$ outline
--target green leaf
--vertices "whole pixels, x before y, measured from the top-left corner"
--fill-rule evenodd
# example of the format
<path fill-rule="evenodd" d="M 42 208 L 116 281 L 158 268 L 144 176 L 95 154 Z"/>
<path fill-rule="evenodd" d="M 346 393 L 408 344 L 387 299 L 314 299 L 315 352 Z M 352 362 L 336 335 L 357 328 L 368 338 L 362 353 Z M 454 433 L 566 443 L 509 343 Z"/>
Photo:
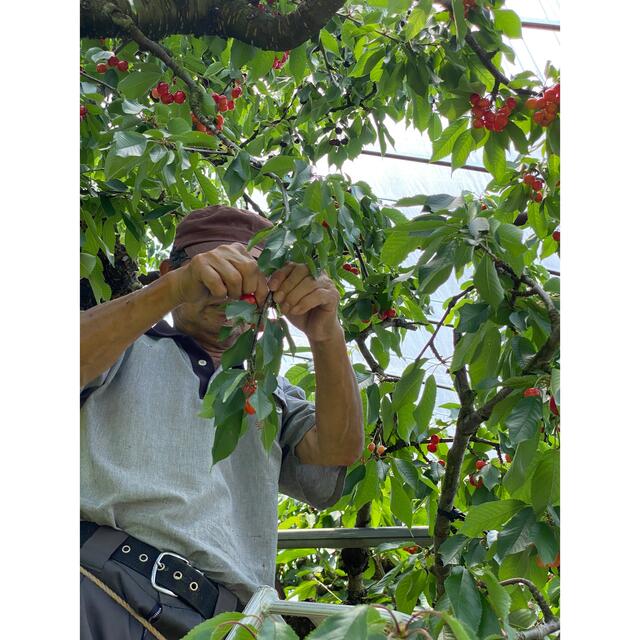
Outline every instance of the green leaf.
<path fill-rule="evenodd" d="M 469 155 L 476 145 L 471 130 L 467 129 L 455 140 L 452 151 L 452 170 L 462 167 L 465 163 Z"/>
<path fill-rule="evenodd" d="M 521 442 L 517 445 L 515 454 L 509 469 L 505 475 L 503 481 L 503 485 L 508 492 L 513 495 L 525 482 L 529 474 L 532 470 L 531 465 L 536 455 L 539 438 L 537 432 L 532 438 Z"/>
<path fill-rule="evenodd" d="M 430 161 L 437 161 L 447 156 L 452 153 L 454 145 L 459 136 L 466 130 L 468 124 L 468 120 L 465 116 L 452 123 L 446 128 L 438 139 L 433 144 L 433 152 Z"/>
<path fill-rule="evenodd" d="M 412 526 L 413 511 L 412 508 L 411 500 L 405 491 L 400 481 L 395 476 L 391 476 L 391 497 L 390 504 L 391 512 L 400 520 L 405 523 L 408 527 Z"/>
<path fill-rule="evenodd" d="M 448 537 L 440 547 L 439 551 L 442 562 L 444 565 L 455 564 L 459 564 L 459 559 L 465 546 L 469 543 L 469 538 L 459 533 Z"/>
<path fill-rule="evenodd" d="M 275 620 L 271 617 L 267 617 L 264 622 L 258 634 L 258 640 L 298 640 L 298 636 L 290 626 L 283 621 Z"/>
<path fill-rule="evenodd" d="M 331 52 L 339 56 L 340 54 L 340 49 L 338 41 L 334 35 L 325 29 L 321 29 L 319 33 L 320 40 L 326 50 Z"/>
<path fill-rule="evenodd" d="M 221 358 L 221 364 L 224 369 L 227 369 L 235 365 L 242 364 L 251 354 L 251 349 L 253 342 L 255 331 L 249 330 L 240 335 L 236 342 L 224 352 Z"/>
<path fill-rule="evenodd" d="M 458 50 L 464 46 L 464 40 L 468 30 L 468 26 L 464 17 L 464 7 L 463 0 L 452 0 L 453 13 L 457 36 L 456 37 Z"/>
<path fill-rule="evenodd" d="M 146 148 L 148 141 L 143 135 L 133 132 L 121 131 L 117 131 L 113 138 L 117 156 L 121 157 L 142 156 Z"/>
<path fill-rule="evenodd" d="M 212 452 L 212 465 L 228 457 L 235 449 L 241 435 L 241 425 L 245 415 L 242 410 L 236 412 L 231 415 L 221 424 L 216 424 L 214 442 Z"/>
<path fill-rule="evenodd" d="M 140 98 L 150 91 L 157 83 L 161 77 L 159 68 L 157 72 L 149 70 L 132 72 L 125 76 L 118 82 L 118 91 L 127 98 L 132 99 Z"/>
<path fill-rule="evenodd" d="M 461 623 L 457 620 L 448 614 L 443 612 L 442 614 L 442 618 L 450 630 L 453 634 L 456 640 L 473 640 Z M 443 633 L 443 640 L 446 640 L 446 637 Z"/>
<path fill-rule="evenodd" d="M 495 267 L 491 258 L 486 254 L 484 254 L 476 270 L 474 277 L 474 283 L 482 299 L 489 303 L 494 308 L 498 307 L 504 298 L 504 290 L 501 284 Z"/>
<path fill-rule="evenodd" d="M 281 177 L 295 169 L 295 160 L 292 156 L 278 155 L 266 161 L 260 172 L 264 174 L 269 173 L 273 173 Z"/>
<path fill-rule="evenodd" d="M 496 29 L 503 32 L 508 38 L 522 38 L 522 30 L 520 18 L 513 10 L 505 9 L 496 9 L 494 12 Z"/>
<path fill-rule="evenodd" d="M 243 621 L 245 617 L 242 612 L 224 612 L 193 627 L 181 640 L 221 640 L 229 633 L 231 629 L 236 629 L 238 634 L 238 640 L 252 640 L 253 637 L 250 632 L 236 625 L 230 625 L 229 622 L 234 622 Z"/>
<path fill-rule="evenodd" d="M 515 256 L 522 255 L 528 248 L 522 243 L 522 230 L 514 225 L 507 223 L 503 223 L 498 227 L 497 234 L 500 244 L 508 251 Z"/>
<path fill-rule="evenodd" d="M 406 404 L 414 402 L 418 395 L 425 372 L 421 367 L 426 360 L 422 359 L 417 362 L 411 364 L 406 367 L 401 377 L 396 386 L 393 396 L 392 405 L 394 410 L 397 410 Z"/>
<path fill-rule="evenodd" d="M 304 78 L 307 68 L 306 45 L 301 45 L 291 51 L 288 63 L 289 69 L 295 80 L 296 84 L 300 84 Z"/>
<path fill-rule="evenodd" d="M 483 503 L 479 505 L 471 507 L 462 526 L 459 530 L 460 534 L 470 537 L 477 536 L 486 530 L 498 529 L 510 518 L 527 505 L 518 500 L 507 499 Z"/>
<path fill-rule="evenodd" d="M 427 379 L 425 383 L 422 395 L 419 402 L 416 406 L 413 413 L 418 430 L 421 431 L 427 428 L 431 419 L 435 405 L 437 387 L 435 377 L 431 374 Z"/>
<path fill-rule="evenodd" d="M 191 131 L 191 124 L 185 120 L 181 118 L 173 118 L 168 122 L 167 127 L 171 134 L 176 135 L 182 134 Z"/>
<path fill-rule="evenodd" d="M 532 479 L 531 490 L 531 502 L 537 515 L 544 511 L 547 506 L 554 506 L 559 504 L 560 496 L 560 451 L 557 449 L 552 449 L 545 452 L 536 468 Z"/>
<path fill-rule="evenodd" d="M 272 69 L 274 60 L 276 56 L 276 52 L 272 51 L 257 49 L 251 59 L 248 63 L 248 67 L 250 72 L 249 77 L 250 80 L 255 80 L 265 76 Z"/>
<path fill-rule="evenodd" d="M 488 319 L 490 312 L 490 306 L 485 303 L 473 303 L 471 304 L 466 304 L 460 308 L 459 315 L 459 321 L 457 326 L 457 330 L 462 333 L 473 333 L 478 330 L 481 325 Z"/>
<path fill-rule="evenodd" d="M 418 237 L 410 237 L 408 231 L 392 230 L 387 237 L 381 251 L 380 258 L 384 263 L 390 266 L 397 266 L 414 250 L 420 246 L 422 239 Z"/>
<path fill-rule="evenodd" d="M 235 200 L 240 195 L 251 176 L 250 163 L 250 158 L 246 151 L 241 151 L 232 161 L 229 165 L 222 179 L 223 184 L 231 201 Z"/>
<path fill-rule="evenodd" d="M 455 615 L 460 621 L 466 624 L 475 632 L 479 627 L 482 614 L 482 603 L 481 598 L 472 576 L 466 568 L 459 566 L 454 566 L 449 577 L 445 581 L 445 590 L 449 599 Z"/>
<path fill-rule="evenodd" d="M 523 397 L 517 403 L 507 419 L 505 425 L 509 432 L 509 438 L 514 445 L 530 439 L 535 435 L 542 417 L 542 401 L 540 397 Z"/>
<path fill-rule="evenodd" d="M 482 579 L 487 589 L 489 603 L 498 617 L 504 620 L 509 615 L 511 604 L 511 598 L 506 588 L 499 584 L 499 580 L 488 570 L 482 574 Z"/>
<path fill-rule="evenodd" d="M 368 607 L 365 605 L 359 605 L 338 614 L 332 615 L 324 619 L 316 629 L 306 636 L 306 640 L 345 640 L 346 637 L 350 640 L 367 640 L 367 623 Z"/>
<path fill-rule="evenodd" d="M 91 254 L 80 252 L 80 271 L 81 277 L 86 278 L 90 275 L 94 268 L 96 264 L 97 257 Z"/>
<path fill-rule="evenodd" d="M 499 143 L 497 137 L 491 135 L 484 146 L 483 159 L 483 163 L 485 167 L 498 181 L 502 180 L 506 171 L 506 156 L 505 149 Z"/>
<path fill-rule="evenodd" d="M 497 555 L 500 560 L 506 556 L 517 553 L 526 549 L 528 545 L 532 543 L 531 535 L 531 529 L 537 520 L 534 512 L 530 507 L 526 507 L 514 516 L 498 535 L 496 550 Z"/>
<path fill-rule="evenodd" d="M 255 56 L 259 52 L 256 48 L 249 44 L 237 39 L 234 39 L 231 47 L 231 63 L 238 71 Z"/>

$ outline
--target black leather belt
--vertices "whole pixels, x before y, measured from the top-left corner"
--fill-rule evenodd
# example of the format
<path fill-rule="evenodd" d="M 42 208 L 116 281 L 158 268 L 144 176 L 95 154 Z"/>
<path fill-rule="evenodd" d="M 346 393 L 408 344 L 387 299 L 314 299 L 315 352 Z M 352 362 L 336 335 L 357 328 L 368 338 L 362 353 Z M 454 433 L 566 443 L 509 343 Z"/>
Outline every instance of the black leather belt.
<path fill-rule="evenodd" d="M 211 581 L 200 571 L 193 567 L 187 559 L 170 552 L 161 552 L 155 548 L 129 535 L 110 557 L 141 574 L 151 581 L 152 585 L 157 591 L 180 598 L 207 619 L 213 617 L 222 587 Z M 81 547 L 100 526 L 94 523 L 81 521 Z M 235 601 L 235 610 L 240 610 L 240 602 L 234 595 Z"/>

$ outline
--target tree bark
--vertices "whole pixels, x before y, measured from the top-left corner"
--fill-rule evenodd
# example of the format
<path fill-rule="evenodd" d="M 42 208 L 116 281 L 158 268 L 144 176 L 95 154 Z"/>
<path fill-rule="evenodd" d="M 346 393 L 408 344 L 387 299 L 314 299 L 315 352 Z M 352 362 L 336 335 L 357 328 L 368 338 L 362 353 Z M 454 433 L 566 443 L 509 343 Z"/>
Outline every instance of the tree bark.
<path fill-rule="evenodd" d="M 237 0 L 132 0 L 131 5 L 129 0 L 80 0 L 80 22 L 82 38 L 114 37 L 123 35 L 122 27 L 115 24 L 104 9 L 109 5 L 115 5 L 124 13 L 130 16 L 145 35 L 154 40 L 175 34 L 187 34 L 232 37 L 265 50 L 281 51 L 293 49 L 317 34 L 343 4 L 346 0 L 305 0 L 299 4 L 296 10 L 282 16 L 260 11 L 247 1 Z"/>
<path fill-rule="evenodd" d="M 348 575 L 348 589 L 347 604 L 357 605 L 362 603 L 366 595 L 366 591 L 362 579 L 362 573 L 366 570 L 370 553 L 368 549 L 362 548 L 344 548 L 341 553 L 342 560 Z M 370 521 L 371 507 L 371 503 L 367 502 L 358 510 L 356 521 L 356 527 L 367 527 Z"/>

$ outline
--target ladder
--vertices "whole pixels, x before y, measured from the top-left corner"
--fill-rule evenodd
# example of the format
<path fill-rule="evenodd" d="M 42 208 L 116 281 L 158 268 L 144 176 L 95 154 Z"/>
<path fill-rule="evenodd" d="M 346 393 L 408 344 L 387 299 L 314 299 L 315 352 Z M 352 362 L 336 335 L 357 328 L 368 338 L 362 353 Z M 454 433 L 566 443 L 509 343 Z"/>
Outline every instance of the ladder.
<path fill-rule="evenodd" d="M 309 529 L 278 530 L 278 549 L 294 548 L 367 548 L 390 542 L 410 542 L 425 545 L 431 542 L 427 527 L 391 527 L 365 528 Z M 264 585 L 257 590 L 247 604 L 242 614 L 253 617 L 250 622 L 258 631 L 268 616 L 284 622 L 282 615 L 309 618 L 316 626 L 327 617 L 355 607 L 353 606 L 311 602 L 300 602 L 281 600 L 276 590 L 272 587 Z M 225 636 L 225 640 L 237 640 L 241 629 L 236 626 Z M 398 622 L 409 622 L 410 616 L 400 612 L 391 611 Z M 381 615 L 392 622 L 392 615 L 389 611 L 378 609 Z"/>

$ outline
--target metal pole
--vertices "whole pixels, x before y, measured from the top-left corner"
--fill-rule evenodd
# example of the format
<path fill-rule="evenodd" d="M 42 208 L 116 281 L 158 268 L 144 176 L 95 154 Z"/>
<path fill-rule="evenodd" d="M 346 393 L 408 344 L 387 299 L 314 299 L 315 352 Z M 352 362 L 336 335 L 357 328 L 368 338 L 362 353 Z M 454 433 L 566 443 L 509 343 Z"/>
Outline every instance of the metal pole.
<path fill-rule="evenodd" d="M 391 542 L 406 542 L 425 546 L 431 544 L 432 540 L 427 527 L 423 526 L 410 528 L 405 527 L 353 528 L 319 528 L 278 530 L 278 549 L 305 548 L 330 548 L 334 549 L 351 548 L 368 548 Z"/>

